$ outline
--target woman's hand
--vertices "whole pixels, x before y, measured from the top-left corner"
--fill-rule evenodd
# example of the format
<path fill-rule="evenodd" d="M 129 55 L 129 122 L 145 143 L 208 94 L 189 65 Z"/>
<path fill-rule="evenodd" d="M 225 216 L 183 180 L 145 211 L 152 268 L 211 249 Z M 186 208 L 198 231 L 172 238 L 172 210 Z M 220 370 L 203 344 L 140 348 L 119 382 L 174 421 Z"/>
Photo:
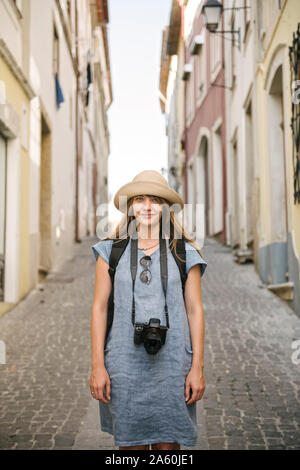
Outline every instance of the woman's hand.
<path fill-rule="evenodd" d="M 97 399 L 106 404 L 110 400 L 111 396 L 111 384 L 109 376 L 107 371 L 104 366 L 92 370 L 90 378 L 90 390 L 92 394 L 93 398 Z M 105 389 L 105 396 L 104 393 L 104 387 Z"/>
<path fill-rule="evenodd" d="M 186 404 L 189 405 L 192 403 L 201 399 L 203 395 L 205 388 L 205 381 L 203 372 L 201 368 L 194 367 L 192 366 L 186 378 L 185 387 L 185 392 Z M 190 389 L 192 389 L 192 395 L 189 400 L 190 393 Z"/>

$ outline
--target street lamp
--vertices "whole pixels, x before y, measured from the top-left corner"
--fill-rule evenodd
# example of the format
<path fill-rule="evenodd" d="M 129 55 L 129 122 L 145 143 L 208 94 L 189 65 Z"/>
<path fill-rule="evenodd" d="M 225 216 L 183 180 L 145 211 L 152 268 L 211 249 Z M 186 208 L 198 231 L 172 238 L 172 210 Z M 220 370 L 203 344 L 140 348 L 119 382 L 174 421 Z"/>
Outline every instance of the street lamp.
<path fill-rule="evenodd" d="M 223 7 L 218 0 L 209 0 L 203 5 L 202 10 L 202 14 L 204 15 L 204 19 L 206 27 L 210 32 L 214 32 L 218 27 L 223 10 Z"/>
<path fill-rule="evenodd" d="M 203 15 L 206 28 L 212 33 L 223 33 L 238 34 L 238 48 L 241 49 L 240 28 L 237 30 L 221 31 L 217 31 L 220 22 L 221 16 L 224 10 L 238 10 L 243 9 L 250 8 L 250 6 L 237 7 L 229 8 L 223 8 L 222 4 L 217 0 L 208 0 L 203 6 L 201 12 Z M 235 45 L 234 41 L 231 42 Z"/>

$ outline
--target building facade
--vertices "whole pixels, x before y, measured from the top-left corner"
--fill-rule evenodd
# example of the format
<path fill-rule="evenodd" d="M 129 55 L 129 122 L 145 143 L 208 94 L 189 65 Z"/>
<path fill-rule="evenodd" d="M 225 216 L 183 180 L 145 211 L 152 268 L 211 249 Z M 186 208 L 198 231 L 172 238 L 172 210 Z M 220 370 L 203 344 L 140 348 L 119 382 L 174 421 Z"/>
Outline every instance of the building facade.
<path fill-rule="evenodd" d="M 185 156 L 182 144 L 182 135 L 184 131 L 185 124 L 184 119 L 184 83 L 181 78 L 184 62 L 184 52 L 183 29 L 181 2 L 177 0 L 173 0 L 172 2 L 169 25 L 163 31 L 159 82 L 160 100 L 161 110 L 165 114 L 166 122 L 166 134 L 168 137 L 168 161 L 167 176 L 169 185 L 184 197 L 184 187 L 183 183 L 184 165 L 184 160 Z"/>
<path fill-rule="evenodd" d="M 0 106 L 1 162 L 1 276 L 2 297 L 0 301 L 0 314 L 7 311 L 41 281 L 46 274 L 57 269 L 71 253 L 73 243 L 88 235 L 95 233 L 97 204 L 107 202 L 107 160 L 109 153 L 109 139 L 107 111 L 112 101 L 112 95 L 107 30 L 108 6 L 105 0 L 90 1 L 70 0 L 4 0 L 0 5 L 0 79 L 2 100 Z"/>
<path fill-rule="evenodd" d="M 297 102 L 297 87 L 299 90 L 299 64 L 295 77 L 293 73 L 289 57 L 290 50 L 300 45 L 299 37 L 300 3 L 295 0 L 284 0 L 276 2 L 253 2 L 255 20 L 255 74 L 254 78 L 255 96 L 254 157 L 258 167 L 257 202 L 258 212 L 256 230 L 256 239 L 255 260 L 258 272 L 262 280 L 273 291 L 288 302 L 300 316 L 300 284 L 299 280 L 300 262 L 300 199 L 295 197 L 295 181 L 300 180 L 299 167 L 294 169 L 294 141 L 295 133 L 299 133 L 300 125 L 299 120 L 295 122 L 294 135 L 291 128 L 293 103 Z"/>
<path fill-rule="evenodd" d="M 190 72 L 186 81 L 186 98 L 185 102 L 186 128 L 185 140 L 186 160 L 185 184 L 187 201 L 196 207 L 200 222 L 203 227 L 203 236 L 211 235 L 225 242 L 226 226 L 225 216 L 227 203 L 226 194 L 226 152 L 225 139 L 226 133 L 225 110 L 224 75 L 224 40 L 220 35 L 209 33 L 205 27 L 202 12 L 203 1 L 189 0 L 185 8 L 185 64 L 190 66 Z M 198 226 L 199 222 L 195 219 L 194 223 Z"/>
<path fill-rule="evenodd" d="M 181 143 L 185 153 L 183 184 L 185 203 L 199 204 L 190 216 L 189 227 L 195 228 L 198 213 L 203 236 L 213 236 L 232 248 L 234 260 L 240 263 L 252 260 L 263 283 L 272 291 L 290 304 L 296 313 L 300 315 L 299 249 L 300 231 L 300 163 L 299 159 L 300 107 L 299 93 L 300 73 L 298 55 L 300 44 L 300 3 L 296 0 L 259 1 L 255 0 L 220 0 L 223 10 L 216 32 L 210 32 L 205 23 L 202 7 L 207 1 L 197 0 L 179 1 L 183 31 L 184 61 L 181 70 L 184 92 L 183 102 L 177 99 L 177 115 L 181 112 L 178 108 L 178 103 L 183 108 L 185 120 Z M 169 157 L 174 158 L 176 119 L 174 96 L 179 95 L 170 71 L 164 87 L 173 91 L 168 100 L 167 117 L 169 137 Z M 178 51 L 172 51 L 168 58 L 178 68 Z"/>

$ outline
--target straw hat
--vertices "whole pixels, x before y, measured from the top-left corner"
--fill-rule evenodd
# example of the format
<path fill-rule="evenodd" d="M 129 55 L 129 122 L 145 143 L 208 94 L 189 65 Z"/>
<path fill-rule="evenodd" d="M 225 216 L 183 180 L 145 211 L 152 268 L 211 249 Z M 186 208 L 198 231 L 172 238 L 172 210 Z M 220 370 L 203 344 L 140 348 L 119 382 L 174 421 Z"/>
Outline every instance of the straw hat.
<path fill-rule="evenodd" d="M 180 212 L 184 206 L 183 200 L 179 194 L 169 186 L 167 180 L 158 172 L 154 170 L 145 170 L 135 176 L 131 182 L 124 185 L 116 192 L 114 199 L 114 204 L 117 209 L 126 214 L 127 206 L 127 202 L 131 197 L 141 195 L 149 195 L 158 196 L 163 198 L 170 202 L 171 205 L 175 203 L 174 212 Z M 118 199 L 123 196 L 127 197 L 126 204 Z M 119 202 L 122 204 L 120 208 Z"/>

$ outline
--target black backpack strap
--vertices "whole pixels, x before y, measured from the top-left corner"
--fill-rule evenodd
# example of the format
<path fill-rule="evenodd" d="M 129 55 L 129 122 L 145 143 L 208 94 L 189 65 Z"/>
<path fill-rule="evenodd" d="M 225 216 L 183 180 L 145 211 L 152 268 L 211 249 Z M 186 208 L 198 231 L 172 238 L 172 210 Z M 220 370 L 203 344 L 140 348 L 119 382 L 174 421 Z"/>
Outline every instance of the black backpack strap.
<path fill-rule="evenodd" d="M 125 250 L 127 245 L 129 241 L 129 237 L 123 239 L 114 239 L 109 260 L 109 267 L 108 271 L 111 279 L 112 287 L 108 302 L 107 319 L 107 324 L 105 341 L 106 341 L 108 334 L 113 322 L 114 310 L 114 279 L 117 266 L 122 255 Z"/>
<path fill-rule="evenodd" d="M 182 239 L 177 239 L 176 250 L 177 253 L 183 261 L 180 260 L 176 255 L 174 249 L 171 250 L 171 252 L 177 265 L 179 269 L 181 279 L 182 287 L 183 298 L 185 298 L 185 283 L 187 278 L 186 271 L 186 254 L 185 243 L 184 239 L 180 238 Z M 172 240 L 172 238 L 170 238 L 169 243 L 170 244 Z"/>
<path fill-rule="evenodd" d="M 127 239 L 114 239 L 109 260 L 109 267 L 108 271 L 110 275 L 113 285 L 114 279 L 115 271 L 119 261 L 129 241 L 129 237 L 125 238 Z"/>

